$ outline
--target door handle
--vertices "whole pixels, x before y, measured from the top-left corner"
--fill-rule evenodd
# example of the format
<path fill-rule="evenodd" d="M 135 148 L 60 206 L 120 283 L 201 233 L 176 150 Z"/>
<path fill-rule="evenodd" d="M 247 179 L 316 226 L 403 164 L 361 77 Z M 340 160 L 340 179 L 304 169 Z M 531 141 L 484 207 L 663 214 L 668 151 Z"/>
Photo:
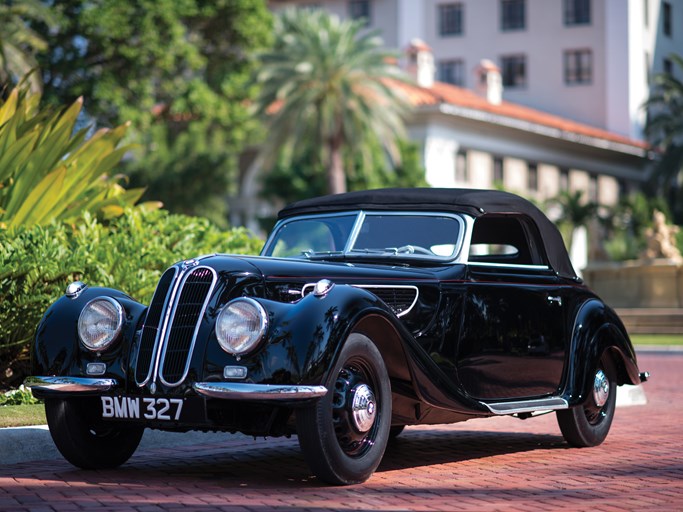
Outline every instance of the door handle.
<path fill-rule="evenodd" d="M 548 302 L 550 305 L 555 304 L 559 305 L 557 306 L 562 306 L 562 298 L 559 296 L 548 296 L 547 298 Z"/>

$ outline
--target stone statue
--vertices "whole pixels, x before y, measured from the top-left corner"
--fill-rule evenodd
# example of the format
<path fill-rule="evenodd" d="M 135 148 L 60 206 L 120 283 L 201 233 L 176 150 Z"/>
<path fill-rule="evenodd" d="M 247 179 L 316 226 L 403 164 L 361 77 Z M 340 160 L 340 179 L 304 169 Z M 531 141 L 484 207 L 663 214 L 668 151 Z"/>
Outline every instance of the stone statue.
<path fill-rule="evenodd" d="M 665 215 L 661 212 L 655 209 L 653 217 L 653 226 L 647 229 L 645 233 L 647 240 L 647 247 L 640 258 L 648 260 L 661 259 L 666 259 L 675 263 L 683 263 L 683 257 L 676 244 L 676 235 L 679 230 L 678 226 L 667 225 Z"/>

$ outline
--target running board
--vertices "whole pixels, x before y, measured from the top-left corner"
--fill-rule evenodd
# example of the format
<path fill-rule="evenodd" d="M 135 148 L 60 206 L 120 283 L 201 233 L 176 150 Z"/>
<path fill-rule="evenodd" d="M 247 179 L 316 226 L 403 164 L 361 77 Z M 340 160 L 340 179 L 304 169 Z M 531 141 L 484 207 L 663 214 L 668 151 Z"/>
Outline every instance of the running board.
<path fill-rule="evenodd" d="M 549 411 L 568 408 L 568 403 L 565 399 L 557 397 L 551 397 L 542 399 L 530 400 L 511 402 L 483 403 L 493 414 L 500 415 L 507 415 L 521 413 L 526 413 L 544 411 Z"/>

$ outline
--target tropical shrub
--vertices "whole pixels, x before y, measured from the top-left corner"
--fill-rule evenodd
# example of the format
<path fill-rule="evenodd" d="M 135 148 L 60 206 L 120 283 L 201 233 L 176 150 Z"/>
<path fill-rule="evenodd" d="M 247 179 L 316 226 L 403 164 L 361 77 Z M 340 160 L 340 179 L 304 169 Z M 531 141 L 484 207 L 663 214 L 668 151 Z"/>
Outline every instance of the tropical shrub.
<path fill-rule="evenodd" d="M 129 146 L 119 146 L 127 128 L 126 124 L 110 130 L 99 130 L 87 139 L 88 128 L 74 131 L 83 104 L 81 99 L 61 111 L 39 110 L 40 95 L 30 95 L 18 88 L 10 92 L 8 98 L 0 107 L 0 228 L 11 229 L 21 226 L 43 225 L 53 221 L 74 221 L 85 211 L 96 212 L 107 219 L 122 214 L 124 206 L 136 204 L 145 189 L 126 190 L 119 184 L 120 176 L 108 176 L 128 150 Z"/>
<path fill-rule="evenodd" d="M 148 211 L 130 208 L 118 218 L 106 223 L 87 213 L 75 227 L 65 223 L 54 223 L 43 226 L 19 227 L 12 232 L 0 230 L 0 344 L 0 389 L 21 383 L 27 367 L 27 347 L 41 316 L 50 304 L 64 293 L 65 288 L 72 280 L 82 280 L 92 286 L 105 286 L 119 288 L 144 304 L 149 302 L 162 271 L 173 262 L 202 254 L 218 252 L 225 253 L 254 254 L 260 251 L 263 242 L 252 237 L 242 228 L 222 231 L 205 219 L 170 214 L 164 210 Z"/>
<path fill-rule="evenodd" d="M 34 397 L 30 389 L 20 385 L 19 388 L 0 394 L 0 406 L 23 405 L 28 405 L 40 403 L 40 400 Z"/>

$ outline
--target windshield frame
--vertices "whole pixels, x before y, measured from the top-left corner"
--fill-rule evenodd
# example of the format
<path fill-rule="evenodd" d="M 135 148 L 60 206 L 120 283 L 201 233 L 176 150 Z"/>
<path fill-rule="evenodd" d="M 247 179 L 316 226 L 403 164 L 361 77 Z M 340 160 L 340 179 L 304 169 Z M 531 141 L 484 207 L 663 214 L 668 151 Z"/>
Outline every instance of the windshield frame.
<path fill-rule="evenodd" d="M 260 255 L 266 257 L 278 257 L 267 254 L 273 249 L 278 232 L 288 223 L 301 220 L 327 218 L 342 216 L 356 216 L 343 250 L 330 253 L 319 253 L 299 258 L 289 257 L 281 257 L 285 259 L 315 260 L 362 259 L 397 259 L 415 261 L 433 261 L 443 263 L 462 263 L 462 253 L 467 254 L 468 248 L 463 252 L 465 237 L 471 223 L 470 216 L 463 214 L 436 211 L 430 212 L 408 210 L 404 211 L 366 210 L 359 209 L 337 212 L 314 214 L 307 214 L 289 217 L 280 220 L 276 223 L 266 241 Z M 452 255 L 446 256 L 401 253 L 379 252 L 360 252 L 364 249 L 353 249 L 361 230 L 364 220 L 370 216 L 393 216 L 444 217 L 456 220 L 459 226 L 457 237 L 453 242 L 457 247 Z"/>

